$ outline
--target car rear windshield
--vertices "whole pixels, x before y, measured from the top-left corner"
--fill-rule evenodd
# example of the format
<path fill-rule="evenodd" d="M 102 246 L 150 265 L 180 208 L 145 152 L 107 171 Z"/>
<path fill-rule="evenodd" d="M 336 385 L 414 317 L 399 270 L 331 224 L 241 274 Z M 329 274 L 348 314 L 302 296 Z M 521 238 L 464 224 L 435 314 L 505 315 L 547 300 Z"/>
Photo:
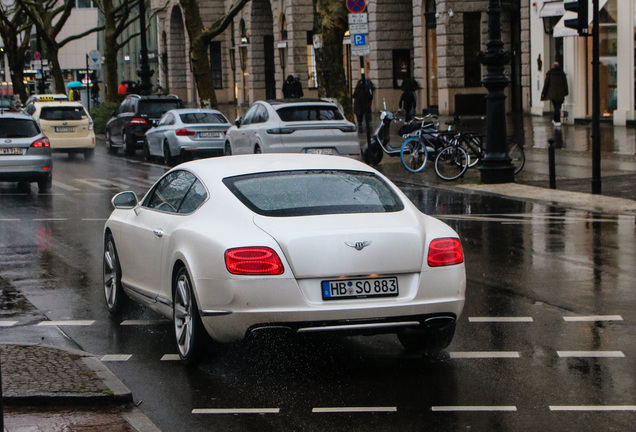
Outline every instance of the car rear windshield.
<path fill-rule="evenodd" d="M 303 105 L 301 106 L 290 106 L 279 108 L 277 112 L 282 121 L 290 122 L 295 121 L 318 121 L 343 120 L 344 118 L 341 112 L 334 106 L 325 106 L 319 105 L 315 106 Z"/>
<path fill-rule="evenodd" d="M 6 118 L 0 117 L 0 138 L 31 138 L 41 133 L 35 121 L 28 119 Z"/>
<path fill-rule="evenodd" d="M 229 124 L 228 120 L 221 114 L 215 113 L 195 112 L 197 113 L 188 113 L 180 114 L 181 121 L 185 124 L 202 124 L 206 123 L 223 124 Z"/>
<path fill-rule="evenodd" d="M 294 170 L 229 177 L 222 180 L 237 198 L 253 211 L 261 215 L 281 217 L 353 213 L 381 213 L 401 211 L 404 207 L 401 199 L 384 180 L 372 173 L 340 170 L 312 170 L 300 171 Z"/>
<path fill-rule="evenodd" d="M 83 107 L 75 107 L 69 106 L 65 107 L 57 106 L 52 107 L 42 107 L 40 115 L 41 120 L 55 121 L 64 120 L 68 121 L 71 120 L 81 120 L 87 117 L 86 112 Z"/>
<path fill-rule="evenodd" d="M 140 114 L 146 114 L 151 117 L 160 117 L 166 112 L 173 109 L 181 108 L 180 100 L 143 100 L 139 102 L 138 110 Z"/>

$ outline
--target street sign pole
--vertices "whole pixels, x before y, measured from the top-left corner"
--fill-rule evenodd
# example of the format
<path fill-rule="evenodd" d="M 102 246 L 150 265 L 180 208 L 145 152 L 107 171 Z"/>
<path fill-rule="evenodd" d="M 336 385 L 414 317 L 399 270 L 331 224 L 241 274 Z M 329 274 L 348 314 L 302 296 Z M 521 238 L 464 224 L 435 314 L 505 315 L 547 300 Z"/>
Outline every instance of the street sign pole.
<path fill-rule="evenodd" d="M 592 62 L 593 70 L 592 106 L 593 104 L 592 124 L 592 194 L 601 194 L 601 166 L 600 137 L 600 76 L 599 67 L 600 63 L 599 38 L 599 0 L 592 0 L 593 16 Z"/>

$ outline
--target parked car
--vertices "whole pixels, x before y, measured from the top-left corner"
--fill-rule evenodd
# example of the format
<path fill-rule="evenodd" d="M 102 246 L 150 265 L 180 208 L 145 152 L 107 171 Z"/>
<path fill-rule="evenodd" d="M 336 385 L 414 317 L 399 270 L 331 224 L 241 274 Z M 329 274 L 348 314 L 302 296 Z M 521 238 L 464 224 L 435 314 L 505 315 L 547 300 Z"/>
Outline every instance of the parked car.
<path fill-rule="evenodd" d="M 49 138 L 52 151 L 57 152 L 65 152 L 69 154 L 82 153 L 87 161 L 94 157 L 95 137 L 93 120 L 80 102 L 74 101 L 55 100 L 53 101 L 35 101 L 26 106 L 24 111 L 36 119 L 45 135 Z"/>
<path fill-rule="evenodd" d="M 152 157 L 157 156 L 163 158 L 165 165 L 172 166 L 178 162 L 191 159 L 195 156 L 214 156 L 223 154 L 226 131 L 231 125 L 227 118 L 219 111 L 210 109 L 177 109 L 166 112 L 155 127 L 151 128 L 145 133 L 144 152 L 144 159 L 148 160 Z"/>
<path fill-rule="evenodd" d="M 16 107 L 13 99 L 4 98 L 0 98 L 0 112 L 8 112 L 6 111 L 12 112 L 16 112 L 18 111 Z"/>
<path fill-rule="evenodd" d="M 43 133 L 37 122 L 30 116 L 21 113 L 3 112 L 0 116 L 0 181 L 21 182 L 37 182 L 40 193 L 50 190 L 52 182 L 52 165 L 51 150 L 49 140 Z"/>
<path fill-rule="evenodd" d="M 174 335 L 180 358 L 186 362 L 195 361 L 208 335 L 216 342 L 234 342 L 252 334 L 281 331 L 292 334 L 331 333 L 336 334 L 397 334 L 405 349 L 439 351 L 451 343 L 457 319 L 464 305 L 466 281 L 462 247 L 456 232 L 438 219 L 422 214 L 393 183 L 373 168 L 351 158 L 318 155 L 266 154 L 201 159 L 178 165 L 158 180 L 140 202 L 134 192 L 122 192 L 112 199 L 115 209 L 104 226 L 103 276 L 106 305 L 111 314 L 119 314 L 131 298 L 174 320 Z"/>
<path fill-rule="evenodd" d="M 143 96 L 132 94 L 126 97 L 117 110 L 113 112 L 112 117 L 106 124 L 106 141 L 109 153 L 116 153 L 118 149 L 122 148 L 126 156 L 132 156 L 137 149 L 142 149 L 144 142 L 144 134 L 169 110 L 184 107 L 181 99 L 174 95 L 164 96 Z"/>
<path fill-rule="evenodd" d="M 361 152 L 355 124 L 348 122 L 336 104 L 320 99 L 281 99 L 255 102 L 244 116 L 237 119 L 235 125 L 228 130 L 224 154 L 271 153 L 312 153 L 347 156 L 356 159 L 360 159 Z"/>

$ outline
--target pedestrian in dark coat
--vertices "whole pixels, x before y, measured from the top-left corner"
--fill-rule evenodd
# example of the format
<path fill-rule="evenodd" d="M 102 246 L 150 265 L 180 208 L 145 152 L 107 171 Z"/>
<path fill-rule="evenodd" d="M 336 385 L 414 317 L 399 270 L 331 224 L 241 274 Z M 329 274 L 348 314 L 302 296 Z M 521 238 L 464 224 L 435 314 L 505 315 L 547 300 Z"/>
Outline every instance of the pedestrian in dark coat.
<path fill-rule="evenodd" d="M 404 90 L 399 101 L 399 108 L 401 109 L 403 108 L 405 112 L 405 121 L 408 122 L 411 120 L 415 112 L 416 102 L 416 97 L 414 91 Z"/>
<path fill-rule="evenodd" d="M 283 84 L 282 90 L 284 99 L 285 98 L 289 98 L 296 97 L 295 95 L 294 97 L 294 89 L 295 81 L 293 76 L 289 74 Z"/>
<path fill-rule="evenodd" d="M 552 124 L 557 127 L 561 126 L 561 107 L 564 101 L 564 97 L 568 95 L 568 87 L 566 75 L 560 66 L 558 62 L 554 62 L 552 68 L 547 71 L 541 96 L 541 100 L 551 100 L 554 110 Z"/>
<path fill-rule="evenodd" d="M 358 131 L 362 133 L 364 116 L 366 115 L 372 103 L 374 87 L 369 79 L 365 79 L 366 83 L 366 106 L 365 103 L 365 83 L 360 79 L 357 83 L 353 93 L 354 103 L 354 112 L 357 118 L 358 126 Z"/>
<path fill-rule="evenodd" d="M 302 98 L 304 95 L 302 84 L 300 80 L 300 77 L 301 76 L 297 75 L 294 77 L 293 92 L 295 96 L 293 97 Z"/>

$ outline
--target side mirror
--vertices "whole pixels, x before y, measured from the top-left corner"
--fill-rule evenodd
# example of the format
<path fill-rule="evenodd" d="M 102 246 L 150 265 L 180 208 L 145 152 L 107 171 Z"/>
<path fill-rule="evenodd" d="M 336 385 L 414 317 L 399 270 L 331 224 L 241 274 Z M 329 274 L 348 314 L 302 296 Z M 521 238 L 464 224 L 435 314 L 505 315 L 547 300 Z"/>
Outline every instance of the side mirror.
<path fill-rule="evenodd" d="M 131 191 L 126 191 L 117 194 L 112 198 L 111 202 L 114 208 L 119 209 L 131 209 L 135 208 L 138 204 L 138 199 L 135 193 Z"/>
<path fill-rule="evenodd" d="M 242 121 L 242 117 L 238 117 L 235 121 L 235 124 L 237 128 L 240 128 L 241 125 L 243 120 Z"/>

